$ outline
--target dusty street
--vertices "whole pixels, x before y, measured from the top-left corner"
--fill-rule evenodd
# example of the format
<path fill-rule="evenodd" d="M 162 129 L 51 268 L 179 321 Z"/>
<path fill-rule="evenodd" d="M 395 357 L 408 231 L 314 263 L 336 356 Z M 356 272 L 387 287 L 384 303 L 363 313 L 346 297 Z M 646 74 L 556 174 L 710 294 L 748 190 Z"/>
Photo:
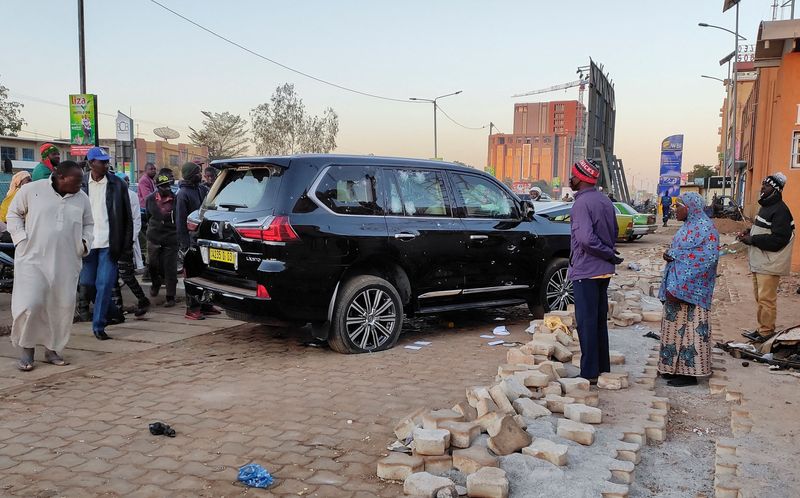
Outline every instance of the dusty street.
<path fill-rule="evenodd" d="M 402 486 L 376 478 L 376 461 L 386 454 L 396 419 L 418 408 L 446 408 L 463 399 L 466 386 L 491 383 L 507 348 L 490 346 L 480 337 L 500 322 L 508 326 L 511 341 L 526 341 L 527 309 L 518 308 L 409 321 L 396 349 L 378 354 L 345 356 L 310 344 L 303 330 L 272 329 L 219 319 L 187 325 L 178 312 L 156 312 L 151 319 L 108 329 L 115 340 L 100 344 L 79 326 L 68 354 L 73 363 L 68 369 L 40 366 L 28 377 L 13 372 L 13 352 L 3 337 L 0 389 L 0 496 L 225 496 L 251 494 L 283 496 L 401 496 Z M 707 382 L 684 390 L 668 388 L 658 379 L 655 394 L 671 398 L 667 441 L 644 448 L 630 496 L 713 496 L 716 484 L 752 477 L 763 487 L 768 482 L 771 496 L 796 496 L 800 491 L 796 470 L 788 457 L 778 464 L 765 463 L 778 451 L 796 454 L 799 428 L 796 417 L 786 417 L 799 403 L 797 378 L 770 374 L 764 366 L 741 367 L 741 361 L 723 357 L 724 371 L 715 373 L 715 380 L 723 377 L 729 391 L 741 394 L 741 404 L 726 403 L 725 395 L 712 395 Z M 741 256 L 723 260 L 717 312 L 720 335 L 733 339 L 752 320 L 753 308 Z M 262 464 L 278 481 L 268 492 L 251 490 L 235 482 L 238 467 L 251 462 Z M 620 246 L 627 259 L 668 241 L 670 232 Z M 781 325 L 800 322 L 797 294 L 781 294 Z M 720 441 L 744 444 L 735 464 L 721 465 Z M 628 347 L 648 352 L 658 341 L 642 338 L 645 327 L 632 330 Z M 176 438 L 150 435 L 147 424 L 161 420 L 177 430 Z M 743 411 L 753 411 L 750 431 L 732 430 L 731 417 L 740 429 Z M 511 496 L 537 496 L 534 491 L 511 486 Z M 402 346 L 424 340 L 432 343 L 415 352 Z"/>

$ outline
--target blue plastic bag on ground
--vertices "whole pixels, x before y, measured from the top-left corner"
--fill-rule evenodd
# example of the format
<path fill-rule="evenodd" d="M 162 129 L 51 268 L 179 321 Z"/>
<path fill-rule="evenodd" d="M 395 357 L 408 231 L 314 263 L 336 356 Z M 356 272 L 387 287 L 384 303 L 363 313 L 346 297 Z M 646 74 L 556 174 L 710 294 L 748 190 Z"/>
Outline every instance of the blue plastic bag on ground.
<path fill-rule="evenodd" d="M 238 480 L 239 481 L 248 486 L 258 488 L 266 488 L 273 484 L 273 479 L 267 470 L 260 465 L 256 464 L 247 464 L 239 469 Z"/>

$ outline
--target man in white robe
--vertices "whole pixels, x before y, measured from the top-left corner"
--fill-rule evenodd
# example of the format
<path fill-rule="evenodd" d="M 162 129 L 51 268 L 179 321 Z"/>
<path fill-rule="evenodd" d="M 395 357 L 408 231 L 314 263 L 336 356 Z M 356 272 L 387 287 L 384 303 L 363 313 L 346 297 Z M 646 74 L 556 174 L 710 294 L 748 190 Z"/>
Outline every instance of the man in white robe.
<path fill-rule="evenodd" d="M 89 197 L 81 191 L 82 171 L 79 165 L 72 161 L 63 161 L 56 167 L 50 179 L 25 185 L 16 195 L 8 211 L 8 230 L 16 247 L 15 254 L 14 286 L 11 305 L 13 320 L 11 339 L 13 345 L 23 350 L 17 367 L 23 371 L 33 370 L 34 346 L 41 345 L 45 347 L 45 361 L 57 365 L 67 365 L 60 354 L 69 340 L 74 313 L 78 280 L 82 265 L 82 258 L 88 254 L 93 238 L 93 220 Z"/>

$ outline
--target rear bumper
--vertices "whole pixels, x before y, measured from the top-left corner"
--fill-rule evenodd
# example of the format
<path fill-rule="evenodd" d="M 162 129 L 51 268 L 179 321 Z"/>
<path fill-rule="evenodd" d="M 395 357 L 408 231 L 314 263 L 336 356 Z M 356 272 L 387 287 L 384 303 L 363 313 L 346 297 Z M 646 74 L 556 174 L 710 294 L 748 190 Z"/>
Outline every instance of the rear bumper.
<path fill-rule="evenodd" d="M 639 226 L 634 226 L 633 235 L 644 235 L 651 234 L 656 232 L 657 226 L 655 225 L 637 225 Z"/>

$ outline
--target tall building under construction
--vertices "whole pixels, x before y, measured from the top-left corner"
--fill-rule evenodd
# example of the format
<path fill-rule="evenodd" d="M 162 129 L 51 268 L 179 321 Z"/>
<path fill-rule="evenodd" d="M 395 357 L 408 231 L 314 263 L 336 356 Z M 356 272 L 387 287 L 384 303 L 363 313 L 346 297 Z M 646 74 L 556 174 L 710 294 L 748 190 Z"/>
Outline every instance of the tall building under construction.
<path fill-rule="evenodd" d="M 565 183 L 574 157 L 575 143 L 582 131 L 581 127 L 586 108 L 577 100 L 514 104 L 514 125 L 512 134 L 494 134 L 489 137 L 488 168 L 499 180 L 507 182 L 519 182 L 543 180 L 556 189 Z"/>

